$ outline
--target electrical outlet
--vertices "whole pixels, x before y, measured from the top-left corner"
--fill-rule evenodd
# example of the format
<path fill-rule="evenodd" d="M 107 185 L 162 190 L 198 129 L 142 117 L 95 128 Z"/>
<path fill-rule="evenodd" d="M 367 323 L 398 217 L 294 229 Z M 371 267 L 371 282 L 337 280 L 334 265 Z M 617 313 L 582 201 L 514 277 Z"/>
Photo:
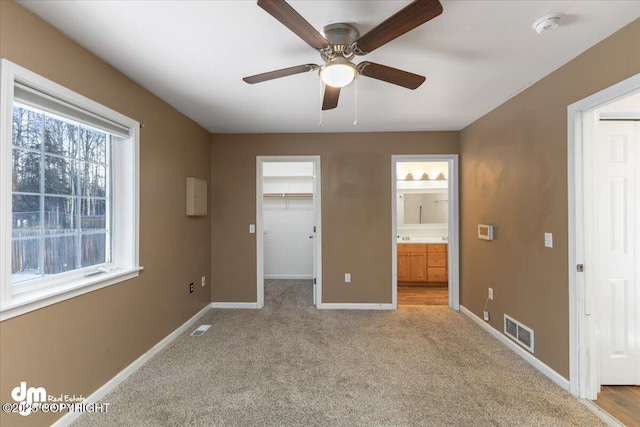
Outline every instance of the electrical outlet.
<path fill-rule="evenodd" d="M 488 289 L 488 298 L 491 300 L 495 299 L 494 298 L 494 293 L 492 288 L 490 286 Z"/>
<path fill-rule="evenodd" d="M 201 279 L 201 285 L 203 288 L 206 284 L 206 276 L 202 276 Z"/>
<path fill-rule="evenodd" d="M 345 283 L 350 283 L 351 281 L 351 274 L 349 273 L 345 273 Z"/>
<path fill-rule="evenodd" d="M 485 310 L 484 309 L 483 314 L 484 321 L 489 321 L 489 311 Z"/>
<path fill-rule="evenodd" d="M 250 224 L 249 227 L 249 232 L 250 234 L 254 234 L 256 232 L 255 229 L 255 224 Z"/>
<path fill-rule="evenodd" d="M 192 281 L 189 285 L 189 293 L 193 293 L 194 291 L 194 284 Z"/>

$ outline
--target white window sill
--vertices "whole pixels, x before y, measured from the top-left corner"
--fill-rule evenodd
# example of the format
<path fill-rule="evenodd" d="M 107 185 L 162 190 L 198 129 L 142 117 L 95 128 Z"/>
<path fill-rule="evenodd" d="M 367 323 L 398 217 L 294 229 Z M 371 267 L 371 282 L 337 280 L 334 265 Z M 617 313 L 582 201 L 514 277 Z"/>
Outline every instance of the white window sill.
<path fill-rule="evenodd" d="M 121 282 L 138 276 L 143 267 L 136 267 L 128 269 L 117 269 L 104 273 L 88 276 L 81 279 L 73 280 L 72 284 L 69 283 L 46 287 L 40 290 L 11 296 L 11 303 L 0 307 L 0 322 L 47 306 Z"/>

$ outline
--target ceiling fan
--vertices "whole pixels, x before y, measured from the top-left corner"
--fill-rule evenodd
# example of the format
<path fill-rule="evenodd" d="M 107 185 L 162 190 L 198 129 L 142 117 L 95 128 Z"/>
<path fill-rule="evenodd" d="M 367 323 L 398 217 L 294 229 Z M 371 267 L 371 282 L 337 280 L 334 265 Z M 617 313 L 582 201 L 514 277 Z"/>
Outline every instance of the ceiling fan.
<path fill-rule="evenodd" d="M 334 23 L 323 27 L 322 34 L 313 27 L 284 0 L 258 0 L 258 5 L 292 31 L 319 53 L 325 65 L 306 64 L 259 74 L 243 78 L 245 82 L 252 84 L 301 73 L 318 70 L 321 79 L 325 86 L 322 110 L 336 109 L 341 88 L 349 84 L 359 75 L 380 80 L 410 89 L 416 89 L 425 81 L 425 77 L 395 68 L 366 61 L 356 65 L 352 61 L 356 55 L 365 55 L 441 14 L 444 9 L 438 0 L 416 0 L 402 9 L 362 36 L 356 27 L 347 23 Z"/>

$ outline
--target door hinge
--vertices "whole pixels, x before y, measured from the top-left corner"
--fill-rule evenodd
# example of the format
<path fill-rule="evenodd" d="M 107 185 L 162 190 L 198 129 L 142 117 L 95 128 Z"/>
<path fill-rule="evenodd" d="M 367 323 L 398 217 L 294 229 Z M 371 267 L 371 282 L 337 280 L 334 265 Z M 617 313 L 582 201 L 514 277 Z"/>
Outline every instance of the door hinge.
<path fill-rule="evenodd" d="M 315 277 L 313 280 L 313 283 L 314 285 L 317 284 L 316 279 Z"/>
<path fill-rule="evenodd" d="M 313 227 L 313 231 L 315 234 L 316 230 L 316 226 Z"/>
<path fill-rule="evenodd" d="M 584 272 L 584 265 L 582 264 L 578 264 L 577 267 L 577 272 Z"/>

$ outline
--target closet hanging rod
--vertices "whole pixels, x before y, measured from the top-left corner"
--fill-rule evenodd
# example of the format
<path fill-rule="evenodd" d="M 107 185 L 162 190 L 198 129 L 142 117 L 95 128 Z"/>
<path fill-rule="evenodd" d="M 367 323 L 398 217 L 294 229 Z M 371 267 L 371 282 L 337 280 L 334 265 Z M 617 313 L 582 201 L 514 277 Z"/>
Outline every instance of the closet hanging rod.
<path fill-rule="evenodd" d="M 264 198 L 311 198 L 313 197 L 313 193 L 265 193 L 263 194 Z"/>

